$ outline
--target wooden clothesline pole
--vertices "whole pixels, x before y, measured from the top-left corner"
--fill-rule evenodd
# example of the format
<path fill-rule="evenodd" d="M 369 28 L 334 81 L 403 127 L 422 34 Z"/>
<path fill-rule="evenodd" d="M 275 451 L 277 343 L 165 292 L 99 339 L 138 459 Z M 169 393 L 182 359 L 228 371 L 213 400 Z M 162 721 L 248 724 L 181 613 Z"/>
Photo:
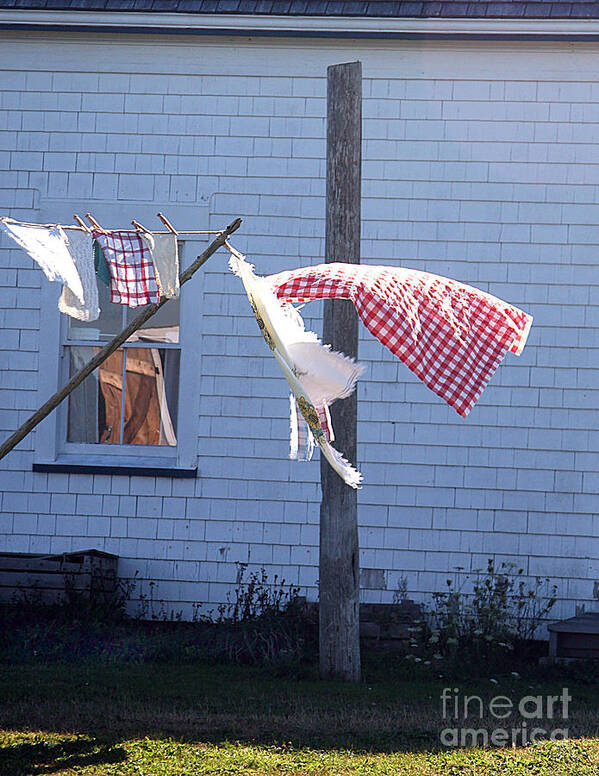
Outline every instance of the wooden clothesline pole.
<path fill-rule="evenodd" d="M 130 324 L 111 340 L 58 391 L 51 397 L 18 429 L 0 446 L 0 460 L 9 452 L 26 436 L 82 382 L 87 377 L 167 302 L 169 298 L 162 296 L 159 302 L 148 305 Z M 180 276 L 180 284 L 187 282 L 206 261 L 214 253 L 227 241 L 228 237 L 240 227 L 242 220 L 238 218 L 222 231 L 213 241 Z"/>
<path fill-rule="evenodd" d="M 361 674 L 359 631 L 359 556 L 357 490 L 349 487 L 332 469 L 321 455 L 321 486 L 319 576 L 319 652 L 321 678 L 359 682 Z M 331 65 L 327 70 L 327 142 L 325 254 L 328 262 L 342 261 L 352 264 L 360 264 L 361 205 L 362 81 L 362 67 L 360 62 Z M 333 349 L 354 358 L 358 356 L 358 316 L 352 303 L 347 300 L 326 299 L 323 311 L 323 339 Z M 330 408 L 337 446 L 350 461 L 357 461 L 357 390 L 349 396 L 334 403 Z"/>

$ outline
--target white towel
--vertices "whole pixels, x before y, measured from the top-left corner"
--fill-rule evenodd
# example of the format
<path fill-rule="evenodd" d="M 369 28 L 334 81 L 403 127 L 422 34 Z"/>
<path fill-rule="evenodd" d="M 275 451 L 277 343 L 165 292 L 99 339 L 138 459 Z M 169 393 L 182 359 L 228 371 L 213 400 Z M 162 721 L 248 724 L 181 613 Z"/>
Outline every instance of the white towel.
<path fill-rule="evenodd" d="M 60 226 L 50 226 L 25 224 L 9 219 L 0 219 L 0 227 L 6 231 L 30 256 L 42 269 L 49 281 L 59 280 L 67 286 L 82 304 L 84 304 L 84 295 L 82 283 L 75 262 L 68 249 L 68 239 Z"/>
<path fill-rule="evenodd" d="M 139 232 L 150 251 L 152 256 L 157 281 L 161 295 L 170 298 L 178 296 L 180 291 L 179 278 L 179 265 L 177 236 L 173 234 Z"/>
<path fill-rule="evenodd" d="M 323 346 L 314 332 L 305 330 L 303 320 L 295 308 L 278 300 L 273 292 L 269 281 L 254 274 L 252 265 L 248 264 L 236 251 L 231 257 L 229 264 L 232 271 L 241 278 L 259 326 L 266 341 L 280 365 L 291 388 L 293 397 L 290 402 L 291 418 L 291 457 L 311 458 L 311 444 L 301 438 L 305 435 L 305 425 L 299 421 L 297 408 L 301 413 L 312 437 L 331 466 L 347 484 L 354 488 L 359 488 L 363 476 L 329 443 L 326 425 L 331 421 L 323 423 L 323 418 L 328 418 L 328 405 L 337 399 L 348 396 L 355 388 L 358 377 L 364 369 L 352 359 L 330 350 L 330 346 Z"/>
<path fill-rule="evenodd" d="M 59 310 L 72 317 L 82 321 L 93 321 L 97 319 L 100 313 L 97 283 L 94 265 L 93 240 L 91 233 L 80 230 L 65 228 L 64 231 L 68 241 L 68 250 L 74 262 L 81 282 L 83 293 L 83 300 L 79 299 L 69 286 L 65 285 L 58 303 Z"/>

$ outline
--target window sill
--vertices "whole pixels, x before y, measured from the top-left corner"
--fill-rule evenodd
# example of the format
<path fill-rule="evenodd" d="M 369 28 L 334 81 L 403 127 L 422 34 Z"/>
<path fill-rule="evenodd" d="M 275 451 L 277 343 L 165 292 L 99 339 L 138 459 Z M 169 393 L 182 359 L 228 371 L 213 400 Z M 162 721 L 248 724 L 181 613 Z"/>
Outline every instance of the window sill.
<path fill-rule="evenodd" d="M 197 467 L 192 468 L 177 466 L 175 461 L 171 458 L 135 456 L 111 456 L 92 455 L 86 456 L 60 455 L 53 461 L 46 461 L 40 460 L 33 463 L 32 470 L 36 472 L 95 474 L 107 474 L 127 476 L 141 476 L 187 478 L 195 478 L 197 474 Z"/>

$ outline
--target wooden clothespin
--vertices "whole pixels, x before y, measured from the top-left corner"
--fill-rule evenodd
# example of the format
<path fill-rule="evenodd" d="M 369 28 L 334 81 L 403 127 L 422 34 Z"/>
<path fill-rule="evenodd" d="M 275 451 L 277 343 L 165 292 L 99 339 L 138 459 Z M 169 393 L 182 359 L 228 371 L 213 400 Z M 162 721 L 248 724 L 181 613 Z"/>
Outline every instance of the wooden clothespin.
<path fill-rule="evenodd" d="M 78 214 L 74 214 L 73 218 L 77 223 L 79 226 L 83 228 L 86 232 L 91 233 L 90 229 L 80 217 Z"/>
<path fill-rule="evenodd" d="M 130 221 L 134 227 L 138 230 L 142 231 L 146 233 L 151 233 L 149 229 L 148 229 L 135 220 Z"/>
<path fill-rule="evenodd" d="M 157 215 L 163 223 L 169 232 L 170 232 L 176 236 L 178 236 L 178 232 L 176 230 L 165 216 L 160 212 L 158 212 Z"/>
<path fill-rule="evenodd" d="M 231 245 L 227 240 L 224 241 L 224 246 L 230 251 L 232 255 L 241 260 L 245 261 L 245 257 Z"/>
<path fill-rule="evenodd" d="M 106 230 L 103 229 L 96 220 L 92 217 L 90 213 L 86 213 L 85 216 L 92 224 L 95 228 L 98 231 L 104 234 L 106 234 Z"/>

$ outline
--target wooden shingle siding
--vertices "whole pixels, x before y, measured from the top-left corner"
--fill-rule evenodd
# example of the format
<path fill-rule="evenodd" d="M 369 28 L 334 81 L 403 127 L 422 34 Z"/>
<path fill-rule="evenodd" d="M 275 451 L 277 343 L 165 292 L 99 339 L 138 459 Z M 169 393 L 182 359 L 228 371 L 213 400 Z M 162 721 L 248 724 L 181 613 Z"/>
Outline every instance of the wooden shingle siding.
<path fill-rule="evenodd" d="M 368 368 L 359 386 L 358 461 L 366 480 L 359 496 L 361 566 L 385 571 L 386 589 L 364 590 L 364 602 L 390 601 L 401 577 L 407 575 L 409 596 L 419 599 L 446 587 L 447 576 L 486 568 L 487 557 L 513 562 L 530 576 L 549 575 L 558 583 L 560 600 L 553 617 L 572 615 L 576 604 L 594 605 L 593 584 L 599 577 L 599 462 L 598 193 L 599 151 L 595 49 L 591 45 L 409 42 L 349 44 L 236 40 L 234 49 L 225 39 L 142 39 L 36 34 L 36 46 L 26 34 L 11 32 L 0 44 L 0 213 L 35 221 L 47 201 L 104 201 L 121 201 L 127 220 L 153 201 L 170 203 L 167 213 L 176 225 L 179 203 L 210 208 L 210 228 L 219 228 L 240 214 L 245 222 L 233 241 L 264 274 L 323 261 L 326 66 L 360 57 L 364 70 L 363 262 L 405 265 L 453 277 L 504 298 L 536 316 L 529 341 L 520 359 L 509 355 L 467 420 L 461 420 L 362 329 L 359 356 Z M 213 608 L 232 589 L 239 560 L 301 585 L 312 599 L 317 594 L 319 463 L 288 462 L 288 399 L 284 379 L 261 339 L 238 280 L 227 271 L 224 251 L 207 263 L 199 290 L 202 316 L 198 479 L 31 472 L 35 437 L 28 438 L 0 464 L 0 550 L 51 553 L 93 546 L 118 555 L 122 576 L 135 574 L 157 583 L 153 596 L 190 617 L 194 601 Z M 0 431 L 7 436 L 37 405 L 41 271 L 3 238 L 0 247 Z M 308 325 L 320 329 L 321 305 L 303 308 Z"/>

